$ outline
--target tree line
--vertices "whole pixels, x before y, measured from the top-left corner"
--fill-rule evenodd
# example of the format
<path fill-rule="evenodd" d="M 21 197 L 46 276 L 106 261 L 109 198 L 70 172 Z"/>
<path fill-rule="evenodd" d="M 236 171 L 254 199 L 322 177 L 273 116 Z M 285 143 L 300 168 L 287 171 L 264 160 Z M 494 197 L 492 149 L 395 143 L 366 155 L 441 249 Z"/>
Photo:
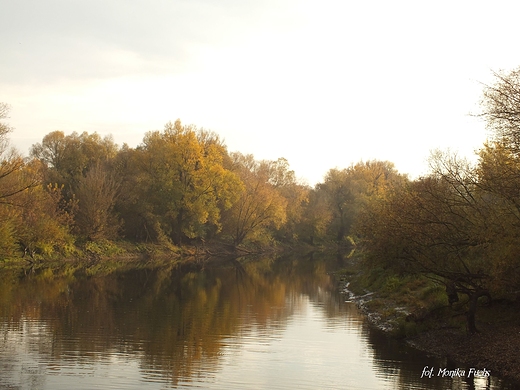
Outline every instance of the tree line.
<path fill-rule="evenodd" d="M 98 133 L 66 134 L 61 131 L 50 132 L 30 148 L 30 157 L 24 158 L 7 147 L 8 126 L 4 123 L 5 132 L 0 179 L 0 216 L 2 220 L 0 248 L 4 256 L 22 252 L 34 256 L 65 255 L 79 244 L 109 240 L 154 243 L 173 246 L 198 244 L 212 240 L 235 246 L 272 246 L 278 243 L 325 245 L 346 243 L 359 211 L 369 199 L 379 193 L 393 180 L 404 179 L 389 162 L 372 161 L 353 165 L 345 170 L 331 169 L 323 182 L 313 188 L 297 180 L 286 159 L 258 160 L 252 155 L 230 152 L 216 133 L 177 122 L 166 124 L 163 130 L 147 132 L 137 148 L 116 145 L 110 136 L 102 138 Z"/>
<path fill-rule="evenodd" d="M 96 133 L 66 134 L 61 131 L 51 132 L 32 147 L 28 159 L 9 148 L 8 104 L 0 105 L 0 248 L 3 257 L 23 252 L 35 256 L 66 255 L 83 243 L 116 240 L 157 243 L 168 246 L 219 241 L 237 247 L 247 245 L 272 245 L 278 242 L 319 246 L 355 244 L 362 251 L 368 263 L 403 273 L 423 273 L 445 284 L 452 303 L 465 293 L 470 301 L 470 330 L 476 331 L 473 319 L 479 297 L 520 292 L 520 69 L 507 73 L 496 73 L 494 84 L 484 86 L 479 116 L 485 120 L 493 137 L 481 147 L 476 164 L 439 150 L 431 154 L 429 174 L 413 180 L 402 174 L 388 161 L 359 162 L 344 169 L 329 169 L 322 182 L 312 187 L 298 181 L 286 159 L 258 160 L 252 155 L 229 151 L 218 134 L 176 121 L 165 125 L 164 130 L 148 132 L 137 147 L 117 146 L 111 137 L 101 137 Z"/>

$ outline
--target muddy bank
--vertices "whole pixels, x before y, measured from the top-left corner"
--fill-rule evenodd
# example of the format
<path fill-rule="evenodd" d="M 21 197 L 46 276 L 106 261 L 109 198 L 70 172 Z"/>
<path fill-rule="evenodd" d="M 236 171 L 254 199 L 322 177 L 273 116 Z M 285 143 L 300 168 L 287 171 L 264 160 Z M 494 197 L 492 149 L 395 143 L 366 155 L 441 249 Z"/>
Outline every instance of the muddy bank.
<path fill-rule="evenodd" d="M 399 319 L 404 318 L 410 315 L 410 310 L 405 307 L 388 304 L 384 306 L 379 306 L 375 310 L 370 304 L 377 295 L 375 292 L 368 292 L 358 296 L 349 289 L 349 282 L 344 282 L 341 287 L 341 291 L 344 295 L 347 302 L 354 302 L 358 308 L 364 313 L 369 323 L 374 327 L 390 335 L 395 333 L 399 326 Z M 388 310 L 390 305 L 392 310 Z"/>
<path fill-rule="evenodd" d="M 512 380 L 520 387 L 520 324 L 502 324 L 497 326 L 480 327 L 480 333 L 474 334 L 469 334 L 456 329 L 433 329 L 406 340 L 409 344 L 418 349 L 440 356 L 444 356 L 464 366 L 488 369 L 494 375 Z"/>
<path fill-rule="evenodd" d="M 357 295 L 350 291 L 348 282 L 344 282 L 341 287 L 347 301 L 355 302 L 358 307 L 366 316 L 369 323 L 374 327 L 384 332 L 390 337 L 398 337 L 408 344 L 415 348 L 440 357 L 446 357 L 463 367 L 485 368 L 495 375 L 513 382 L 520 388 L 520 319 L 517 314 L 520 310 L 519 302 L 503 302 L 479 307 L 477 314 L 477 324 L 479 333 L 473 334 L 468 333 L 464 325 L 464 316 L 447 307 L 440 315 L 429 317 L 427 323 L 422 323 L 414 328 L 414 335 L 407 335 L 402 331 L 403 323 L 414 325 L 413 315 L 414 310 L 404 306 L 400 307 L 390 300 L 386 300 L 384 304 L 373 305 L 371 302 L 382 299 L 375 292 L 369 292 L 361 295 Z M 454 326 L 453 317 L 458 317 L 459 326 Z"/>

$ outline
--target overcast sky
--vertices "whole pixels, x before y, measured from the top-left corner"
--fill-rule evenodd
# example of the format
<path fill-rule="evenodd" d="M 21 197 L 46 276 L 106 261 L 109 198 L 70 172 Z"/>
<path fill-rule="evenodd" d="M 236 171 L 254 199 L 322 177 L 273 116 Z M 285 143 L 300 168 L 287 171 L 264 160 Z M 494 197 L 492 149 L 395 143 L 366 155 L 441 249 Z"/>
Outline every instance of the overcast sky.
<path fill-rule="evenodd" d="M 343 168 L 361 160 L 379 159 L 393 161 L 399 171 L 415 177 L 428 171 L 426 161 L 432 148 L 450 149 L 470 158 L 488 137 L 483 123 L 467 114 L 477 111 L 483 83 L 492 83 L 491 70 L 509 70 L 520 66 L 518 16 L 520 8 L 515 1 L 470 1 L 226 0 L 169 0 L 147 1 L 125 0 L 0 0 L 0 102 L 11 104 L 12 143 L 24 154 L 49 131 L 111 133 L 118 144 L 138 145 L 148 130 L 162 130 L 166 122 L 177 120 L 215 131 L 224 138 L 230 151 L 254 154 L 257 159 L 287 158 L 296 175 L 311 184 L 321 181 L 329 168 Z"/>

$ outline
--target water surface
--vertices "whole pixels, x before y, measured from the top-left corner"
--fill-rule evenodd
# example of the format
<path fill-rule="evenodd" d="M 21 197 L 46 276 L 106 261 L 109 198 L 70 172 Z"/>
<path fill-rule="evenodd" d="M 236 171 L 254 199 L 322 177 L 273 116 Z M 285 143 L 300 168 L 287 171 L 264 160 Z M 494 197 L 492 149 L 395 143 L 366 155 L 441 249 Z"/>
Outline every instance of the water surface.
<path fill-rule="evenodd" d="M 421 378 L 424 366 L 453 369 L 458 367 L 442 359 L 433 358 L 393 341 L 370 329 L 354 304 L 346 302 L 337 290 L 337 283 L 329 273 L 340 265 L 336 259 L 301 258 L 280 260 L 222 261 L 217 264 L 190 263 L 182 266 L 140 267 L 133 269 L 100 272 L 87 269 L 69 269 L 5 272 L 0 290 L 0 387 L 18 389 L 228 389 L 495 389 L 509 388 L 495 377 L 478 379 L 433 377 Z"/>

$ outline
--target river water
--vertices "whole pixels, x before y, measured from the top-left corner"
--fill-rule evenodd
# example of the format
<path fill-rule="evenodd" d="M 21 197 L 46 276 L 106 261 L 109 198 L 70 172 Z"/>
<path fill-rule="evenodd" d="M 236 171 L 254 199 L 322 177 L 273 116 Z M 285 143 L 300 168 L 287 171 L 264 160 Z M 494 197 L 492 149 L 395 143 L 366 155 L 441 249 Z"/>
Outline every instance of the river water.
<path fill-rule="evenodd" d="M 69 268 L 7 271 L 3 273 L 0 288 L 0 388 L 21 389 L 287 389 L 507 389 L 513 388 L 494 377 L 468 379 L 469 367 L 459 367 L 443 359 L 433 358 L 389 339 L 369 328 L 362 314 L 338 292 L 337 283 L 329 273 L 340 265 L 336 259 L 301 258 L 280 260 L 229 260 L 206 264 L 194 262 L 179 266 L 146 267 L 142 266 L 115 271 L 98 266 L 88 269 Z M 464 377 L 441 377 L 438 369 L 465 370 Z M 434 369 L 432 377 L 422 376 L 425 367 Z"/>

